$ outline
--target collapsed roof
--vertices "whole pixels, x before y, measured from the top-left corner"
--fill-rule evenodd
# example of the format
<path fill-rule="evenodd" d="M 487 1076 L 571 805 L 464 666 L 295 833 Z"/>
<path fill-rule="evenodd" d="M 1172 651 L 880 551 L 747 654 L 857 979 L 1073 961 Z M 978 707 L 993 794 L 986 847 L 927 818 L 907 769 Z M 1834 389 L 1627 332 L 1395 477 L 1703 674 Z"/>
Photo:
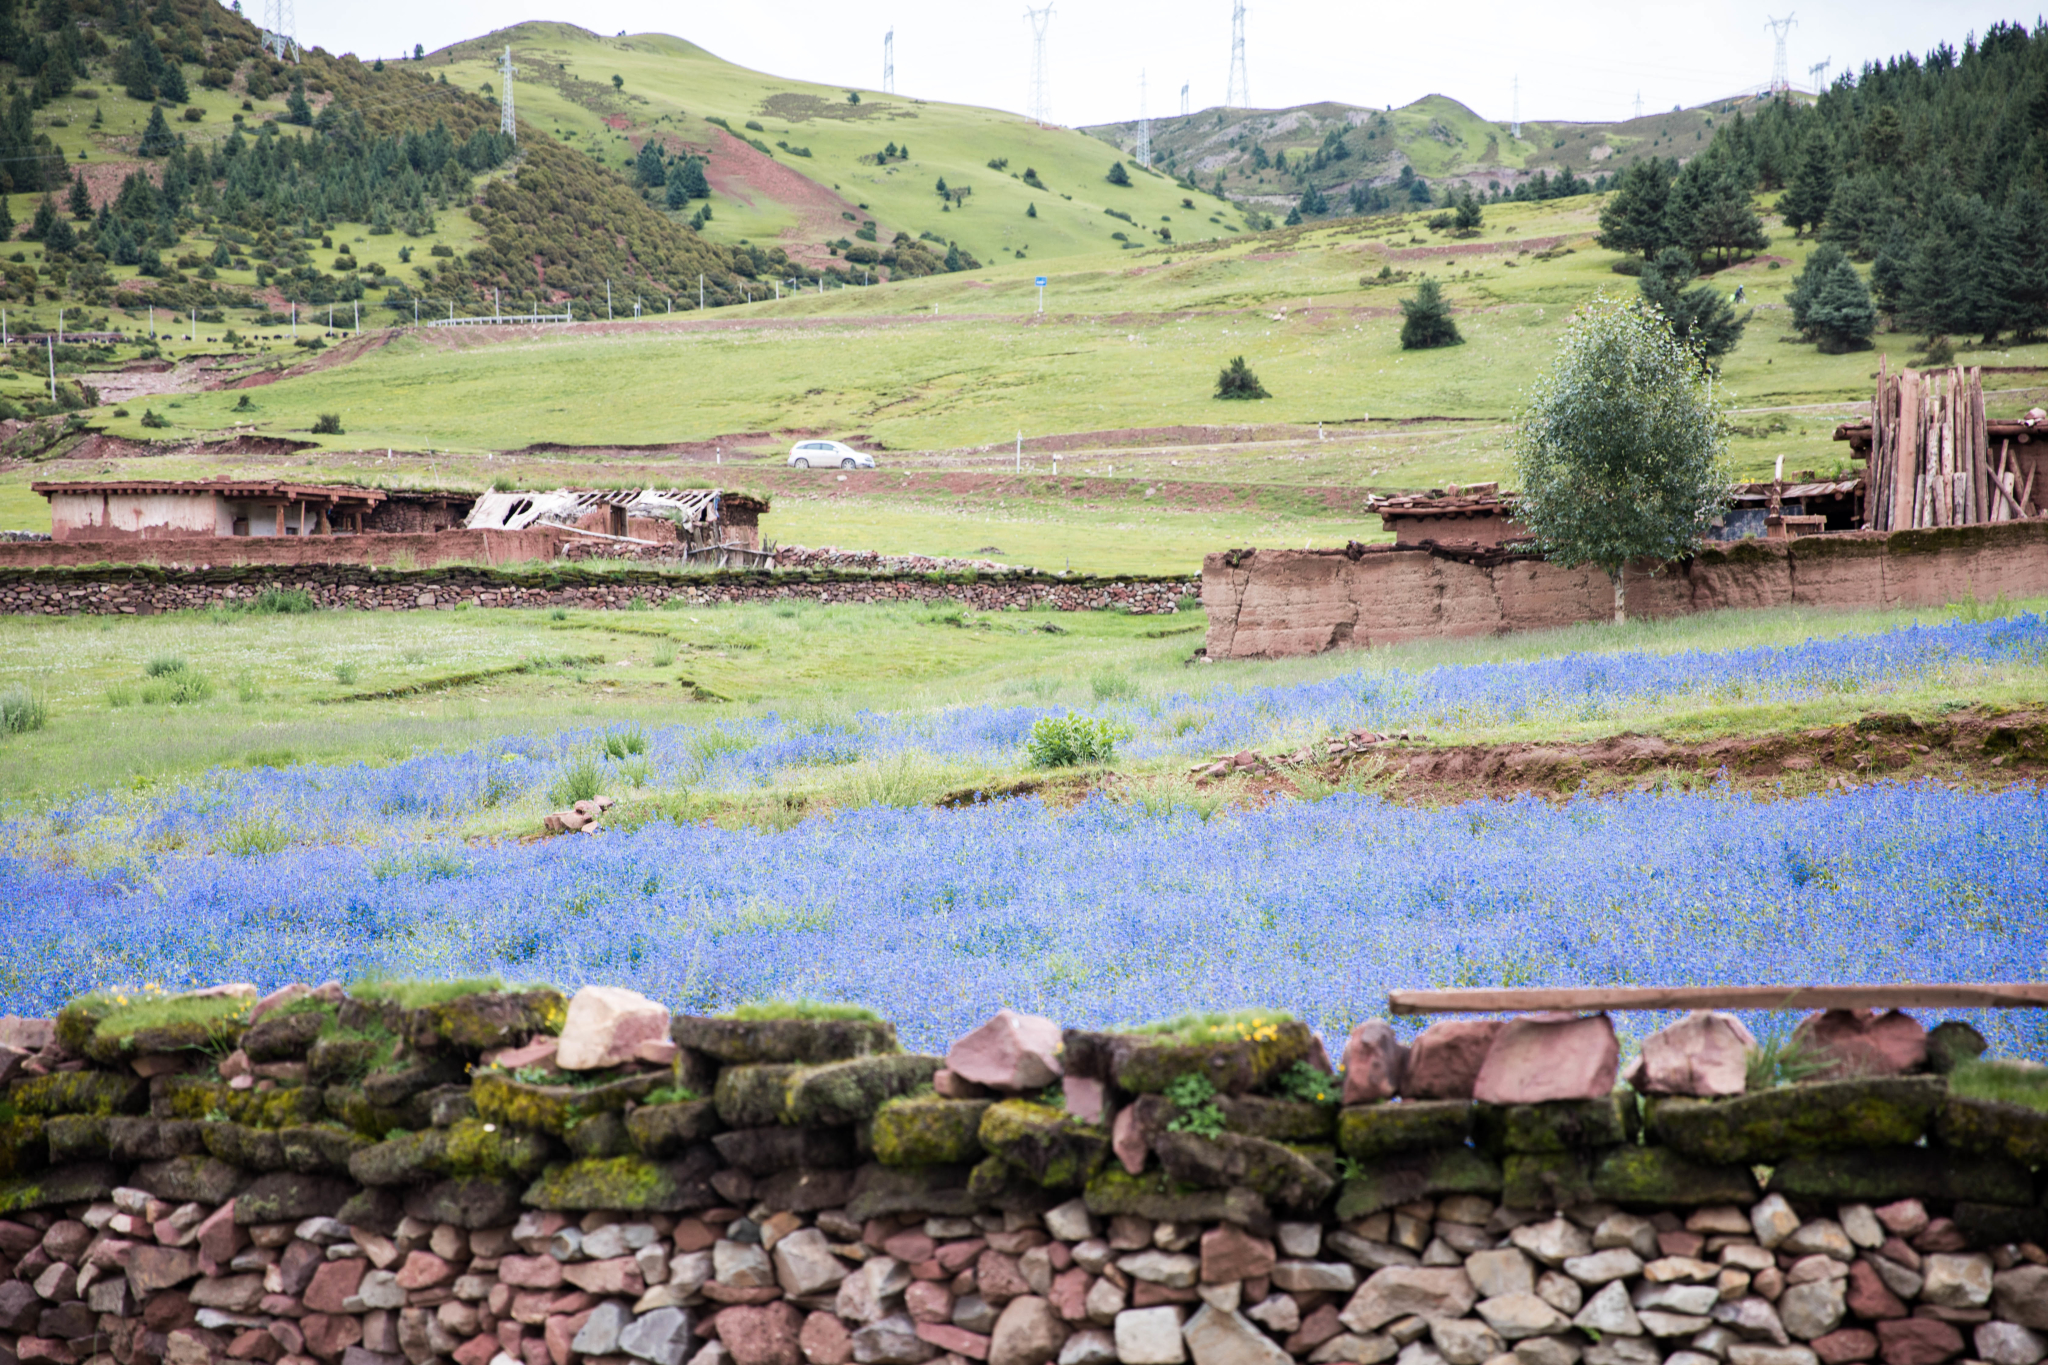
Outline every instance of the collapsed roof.
<path fill-rule="evenodd" d="M 576 490 L 488 492 L 479 496 L 464 524 L 467 529 L 521 529 L 540 523 L 572 527 L 598 508 L 620 507 L 630 517 L 674 519 L 686 524 L 719 521 L 721 493 L 715 489 L 647 489 L 639 490 Z"/>

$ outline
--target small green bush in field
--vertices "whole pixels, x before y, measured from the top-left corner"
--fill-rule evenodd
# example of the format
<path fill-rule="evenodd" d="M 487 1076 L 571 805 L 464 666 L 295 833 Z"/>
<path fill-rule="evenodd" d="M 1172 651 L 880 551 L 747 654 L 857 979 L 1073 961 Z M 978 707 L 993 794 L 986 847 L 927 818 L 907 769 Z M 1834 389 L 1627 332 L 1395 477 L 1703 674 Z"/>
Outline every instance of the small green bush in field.
<path fill-rule="evenodd" d="M 328 413 L 319 414 L 312 428 L 313 434 L 344 434 L 340 414 Z"/>
<path fill-rule="evenodd" d="M 17 691 L 0 698 L 0 734 L 23 734 L 42 729 L 46 725 L 48 717 L 47 704 L 40 698 L 26 692 Z"/>
<path fill-rule="evenodd" d="M 1071 714 L 1064 717 L 1042 717 L 1035 722 L 1026 748 L 1030 766 L 1041 768 L 1069 767 L 1114 762 L 1116 742 L 1132 734 L 1122 723 Z"/>

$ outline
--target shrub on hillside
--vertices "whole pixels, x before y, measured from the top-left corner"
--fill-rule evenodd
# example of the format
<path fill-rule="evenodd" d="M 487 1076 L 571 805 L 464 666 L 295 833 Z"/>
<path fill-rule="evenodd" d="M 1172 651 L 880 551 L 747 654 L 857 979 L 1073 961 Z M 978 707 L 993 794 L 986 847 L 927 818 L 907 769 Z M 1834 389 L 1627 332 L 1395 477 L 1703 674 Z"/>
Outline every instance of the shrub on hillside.
<path fill-rule="evenodd" d="M 1419 284 L 1415 298 L 1400 300 L 1400 306 L 1405 318 L 1399 339 L 1403 350 L 1430 349 L 1462 344 L 1463 339 L 1451 317 L 1449 305 L 1443 298 L 1440 282 L 1426 277 Z"/>
<path fill-rule="evenodd" d="M 1128 728 L 1116 722 L 1071 714 L 1064 717 L 1044 716 L 1035 721 L 1026 747 L 1029 766 L 1040 768 L 1070 767 L 1114 762 L 1117 741 L 1131 736 Z"/>
<path fill-rule="evenodd" d="M 313 434 L 345 434 L 341 422 L 340 414 L 322 413 L 316 419 L 312 428 Z"/>
<path fill-rule="evenodd" d="M 1265 399 L 1271 396 L 1241 355 L 1231 361 L 1220 373 L 1215 398 L 1233 400 Z"/>

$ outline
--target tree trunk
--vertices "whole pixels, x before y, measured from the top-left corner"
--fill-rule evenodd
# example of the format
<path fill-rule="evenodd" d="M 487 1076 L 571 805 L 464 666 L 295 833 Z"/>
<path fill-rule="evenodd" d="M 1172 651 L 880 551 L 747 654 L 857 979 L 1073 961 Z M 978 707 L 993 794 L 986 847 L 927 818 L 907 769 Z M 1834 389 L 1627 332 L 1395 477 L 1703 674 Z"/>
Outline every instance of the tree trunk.
<path fill-rule="evenodd" d="M 1625 584 L 1622 569 L 1618 568 L 1610 573 L 1614 596 L 1614 621 L 1618 626 L 1627 622 L 1625 593 Z"/>

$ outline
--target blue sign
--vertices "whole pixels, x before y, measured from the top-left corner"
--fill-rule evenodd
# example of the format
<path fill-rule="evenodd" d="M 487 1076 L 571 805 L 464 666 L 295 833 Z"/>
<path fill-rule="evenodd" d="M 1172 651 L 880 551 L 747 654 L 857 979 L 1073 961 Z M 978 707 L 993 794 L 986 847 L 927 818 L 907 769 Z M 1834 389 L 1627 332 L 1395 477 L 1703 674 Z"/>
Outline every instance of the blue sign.
<path fill-rule="evenodd" d="M 1047 277 L 1043 276 L 1039 276 L 1035 278 L 1037 287 L 1045 287 L 1048 282 Z"/>

